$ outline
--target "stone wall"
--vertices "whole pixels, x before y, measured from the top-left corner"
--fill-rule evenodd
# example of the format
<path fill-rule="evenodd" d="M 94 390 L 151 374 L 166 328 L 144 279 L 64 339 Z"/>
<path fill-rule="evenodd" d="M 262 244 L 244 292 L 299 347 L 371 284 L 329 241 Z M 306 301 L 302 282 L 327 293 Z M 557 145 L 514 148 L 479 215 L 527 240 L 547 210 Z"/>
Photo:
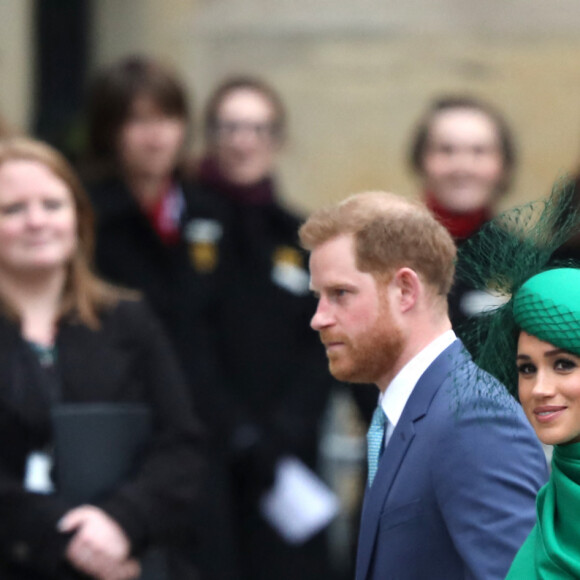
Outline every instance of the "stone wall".
<path fill-rule="evenodd" d="M 380 188 L 413 195 L 417 187 L 405 161 L 409 138 L 418 116 L 432 97 L 451 92 L 471 93 L 489 99 L 504 112 L 517 134 L 521 159 L 512 194 L 503 201 L 505 206 L 544 195 L 558 176 L 576 167 L 580 152 L 580 4 L 575 0 L 432 0 L 117 0 L 94 0 L 93 67 L 131 52 L 146 51 L 172 62 L 184 74 L 198 108 L 216 82 L 234 72 L 256 73 L 269 79 L 282 93 L 290 110 L 291 136 L 280 169 L 280 180 L 289 201 L 307 210 L 361 189 Z M 0 76 L 4 80 L 0 108 L 20 125 L 29 117 L 31 65 L 26 31 L 32 0 L 3 0 L 0 6 Z"/>
<path fill-rule="evenodd" d="M 512 194 L 504 200 L 504 206 L 545 195 L 558 175 L 574 168 L 580 156 L 580 41 L 575 34 L 580 25 L 580 3 L 568 0 L 548 4 L 533 0 L 496 0 L 483 3 L 463 0 L 408 0 L 401 2 L 379 0 L 337 1 L 212 0 L 199 3 L 192 24 L 190 79 L 203 97 L 218 78 L 239 70 L 258 73 L 270 79 L 283 92 L 291 112 L 292 137 L 281 171 L 288 198 L 308 209 L 358 190 L 378 187 L 412 195 L 418 187 L 408 169 L 406 153 L 411 132 L 418 117 L 431 98 L 450 92 L 469 93 L 487 98 L 503 110 L 517 134 L 521 161 Z"/>
<path fill-rule="evenodd" d="M 32 114 L 33 101 L 32 96 L 32 77 L 33 73 L 31 28 L 33 4 L 32 0 L 1 0 L 0 6 L 0 114 L 10 126 L 18 130 L 26 130 Z"/>

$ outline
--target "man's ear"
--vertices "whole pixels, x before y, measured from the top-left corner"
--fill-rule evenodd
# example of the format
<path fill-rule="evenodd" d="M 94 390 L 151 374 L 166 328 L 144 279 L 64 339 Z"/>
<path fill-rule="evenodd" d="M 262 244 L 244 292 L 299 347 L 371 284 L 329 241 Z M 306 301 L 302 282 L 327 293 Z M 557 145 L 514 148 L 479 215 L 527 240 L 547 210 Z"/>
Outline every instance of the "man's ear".
<path fill-rule="evenodd" d="M 404 267 L 396 271 L 393 278 L 393 282 L 395 285 L 398 292 L 399 304 L 401 312 L 406 312 L 414 307 L 419 297 L 421 289 L 421 282 L 417 273 L 412 268 Z"/>

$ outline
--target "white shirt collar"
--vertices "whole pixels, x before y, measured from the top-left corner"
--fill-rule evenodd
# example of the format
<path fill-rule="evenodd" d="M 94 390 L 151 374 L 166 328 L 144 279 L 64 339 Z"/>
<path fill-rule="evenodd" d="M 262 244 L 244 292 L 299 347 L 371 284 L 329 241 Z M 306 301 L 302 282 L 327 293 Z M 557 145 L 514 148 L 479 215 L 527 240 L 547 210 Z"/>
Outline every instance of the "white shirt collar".
<path fill-rule="evenodd" d="M 423 374 L 437 357 L 457 339 L 453 330 L 448 330 L 434 340 L 410 360 L 399 372 L 380 396 L 379 401 L 389 421 L 387 432 L 387 439 L 396 426 L 407 402 L 415 386 Z"/>

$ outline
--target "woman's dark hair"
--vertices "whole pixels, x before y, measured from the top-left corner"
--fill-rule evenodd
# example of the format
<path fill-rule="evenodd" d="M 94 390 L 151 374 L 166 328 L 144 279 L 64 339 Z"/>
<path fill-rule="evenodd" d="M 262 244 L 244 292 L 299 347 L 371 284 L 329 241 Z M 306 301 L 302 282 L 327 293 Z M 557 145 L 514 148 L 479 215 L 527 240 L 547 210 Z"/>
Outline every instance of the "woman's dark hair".
<path fill-rule="evenodd" d="M 136 98 L 144 96 L 150 98 L 166 115 L 183 119 L 186 123 L 190 124 L 190 115 L 187 92 L 182 82 L 171 68 L 153 59 L 141 56 L 132 56 L 121 60 L 101 70 L 96 76 L 90 89 L 88 111 L 88 143 L 89 157 L 92 162 L 114 165 L 117 155 L 117 137 L 122 126 L 129 117 L 131 107 Z"/>
<path fill-rule="evenodd" d="M 504 192 L 509 185 L 516 162 L 516 150 L 512 133 L 504 117 L 490 104 L 476 98 L 467 96 L 445 96 L 434 101 L 420 120 L 414 134 L 409 153 L 409 159 L 412 169 L 419 175 L 423 175 L 424 165 L 424 159 L 428 144 L 431 128 L 434 121 L 440 113 L 456 109 L 466 109 L 479 112 L 487 116 L 494 125 L 498 133 L 505 177 L 502 184 Z"/>
<path fill-rule="evenodd" d="M 222 103 L 230 94 L 239 90 L 247 90 L 255 92 L 261 95 L 269 103 L 272 108 L 274 115 L 273 125 L 272 129 L 277 139 L 281 140 L 285 139 L 287 127 L 287 115 L 286 108 L 278 92 L 270 85 L 261 79 L 253 76 L 237 76 L 228 78 L 218 85 L 209 98 L 205 109 L 204 120 L 204 132 L 207 144 L 213 141 L 219 109 Z"/>

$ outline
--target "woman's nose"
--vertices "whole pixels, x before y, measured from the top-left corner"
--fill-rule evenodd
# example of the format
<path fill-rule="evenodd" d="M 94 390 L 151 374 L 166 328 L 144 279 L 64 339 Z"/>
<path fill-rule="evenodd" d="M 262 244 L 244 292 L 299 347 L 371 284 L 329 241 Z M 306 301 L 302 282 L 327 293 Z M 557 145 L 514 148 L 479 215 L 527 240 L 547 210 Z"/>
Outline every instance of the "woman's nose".
<path fill-rule="evenodd" d="M 31 227 L 37 227 L 43 224 L 46 218 L 46 212 L 40 206 L 32 205 L 28 207 L 26 214 L 26 223 Z"/>
<path fill-rule="evenodd" d="M 556 380 L 554 377 L 550 377 L 547 373 L 543 373 L 539 372 L 537 376 L 533 386 L 532 391 L 533 395 L 537 397 L 548 397 L 554 395 L 557 390 L 556 385 Z"/>

